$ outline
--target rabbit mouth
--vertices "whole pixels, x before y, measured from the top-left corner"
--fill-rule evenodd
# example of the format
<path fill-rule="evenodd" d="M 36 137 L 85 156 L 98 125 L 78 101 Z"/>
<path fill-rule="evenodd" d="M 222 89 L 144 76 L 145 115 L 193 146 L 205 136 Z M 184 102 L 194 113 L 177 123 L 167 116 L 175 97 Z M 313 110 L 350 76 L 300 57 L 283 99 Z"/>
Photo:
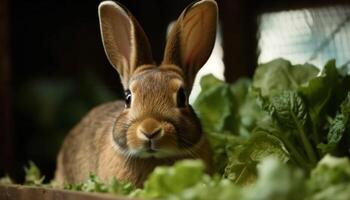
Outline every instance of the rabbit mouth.
<path fill-rule="evenodd" d="M 145 151 L 141 153 L 140 156 L 141 157 L 165 157 L 166 155 L 160 151 L 152 148 L 148 148 L 144 150 Z"/>
<path fill-rule="evenodd" d="M 146 150 L 146 152 L 152 154 L 152 153 L 156 153 L 157 151 L 157 150 L 150 148 Z"/>
<path fill-rule="evenodd" d="M 148 154 L 157 154 L 158 151 L 159 153 L 159 149 L 156 148 L 154 142 L 151 140 L 149 140 L 145 148 L 144 147 L 144 152 L 146 152 Z"/>
<path fill-rule="evenodd" d="M 135 156 L 142 158 L 164 158 L 174 156 L 174 153 L 169 152 L 159 149 L 150 148 L 146 148 L 136 153 Z"/>
<path fill-rule="evenodd" d="M 144 144 L 144 146 L 136 150 L 128 149 L 128 152 L 133 156 L 141 158 L 156 158 L 160 159 L 165 158 L 177 158 L 184 157 L 193 158 L 197 157 L 196 151 L 201 147 L 204 141 L 204 137 L 201 137 L 198 143 L 193 146 L 190 148 L 177 148 L 179 147 L 171 148 L 162 148 L 162 146 L 158 146 L 157 143 L 155 143 L 149 142 Z"/>
<path fill-rule="evenodd" d="M 180 155 L 180 151 L 175 147 L 172 148 L 166 147 L 163 145 L 162 146 L 162 142 L 155 140 L 156 141 L 150 140 L 148 141 L 144 141 L 144 144 L 140 146 L 139 147 L 139 148 L 132 150 L 133 149 L 129 149 L 130 152 L 133 156 L 143 158 L 163 158 L 176 157 Z"/>
<path fill-rule="evenodd" d="M 146 146 L 145 151 L 148 153 L 156 153 L 157 152 L 157 148 L 155 146 L 155 142 L 153 140 L 149 140 L 147 144 L 147 148 Z"/>
<path fill-rule="evenodd" d="M 140 149 L 139 149 L 135 155 L 142 158 L 148 158 L 152 157 L 159 158 L 171 157 L 175 155 L 175 152 L 170 150 L 171 149 L 165 149 L 158 145 L 157 141 L 150 140 L 146 142 L 145 143 Z"/>

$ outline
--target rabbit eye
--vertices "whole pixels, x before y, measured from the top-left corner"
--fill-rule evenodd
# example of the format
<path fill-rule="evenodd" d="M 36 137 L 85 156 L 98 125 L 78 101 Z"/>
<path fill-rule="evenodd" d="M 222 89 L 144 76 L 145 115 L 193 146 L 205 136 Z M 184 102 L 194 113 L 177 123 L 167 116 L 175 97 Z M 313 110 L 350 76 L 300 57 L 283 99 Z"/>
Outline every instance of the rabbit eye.
<path fill-rule="evenodd" d="M 130 108 L 131 100 L 132 99 L 131 96 L 132 98 L 130 90 L 126 90 L 125 93 L 125 106 L 126 108 Z"/>
<path fill-rule="evenodd" d="M 177 93 L 177 106 L 181 108 L 186 106 L 186 97 L 184 89 L 181 87 L 180 87 Z"/>

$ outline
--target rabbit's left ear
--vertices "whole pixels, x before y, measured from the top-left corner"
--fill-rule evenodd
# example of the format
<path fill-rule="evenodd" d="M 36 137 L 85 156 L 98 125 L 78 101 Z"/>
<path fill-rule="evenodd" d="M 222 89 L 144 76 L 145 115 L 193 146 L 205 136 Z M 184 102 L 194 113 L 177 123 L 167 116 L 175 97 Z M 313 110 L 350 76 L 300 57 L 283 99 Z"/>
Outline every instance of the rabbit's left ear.
<path fill-rule="evenodd" d="M 143 30 L 139 24 L 129 11 L 120 4 L 112 1 L 104 1 L 100 3 L 98 11 L 99 11 L 100 26 L 103 43 L 107 57 L 113 66 L 119 73 L 124 89 L 127 89 L 130 78 L 138 66 L 145 64 L 153 64 L 153 60 L 149 42 Z"/>
<path fill-rule="evenodd" d="M 184 74 L 185 82 L 187 86 L 187 90 L 191 90 L 194 79 L 200 68 L 205 64 L 211 53 L 215 42 L 218 10 L 216 2 L 213 0 L 202 0 L 188 6 L 181 14 L 171 31 L 166 45 L 164 57 L 162 64 L 174 64 L 181 68 Z"/>

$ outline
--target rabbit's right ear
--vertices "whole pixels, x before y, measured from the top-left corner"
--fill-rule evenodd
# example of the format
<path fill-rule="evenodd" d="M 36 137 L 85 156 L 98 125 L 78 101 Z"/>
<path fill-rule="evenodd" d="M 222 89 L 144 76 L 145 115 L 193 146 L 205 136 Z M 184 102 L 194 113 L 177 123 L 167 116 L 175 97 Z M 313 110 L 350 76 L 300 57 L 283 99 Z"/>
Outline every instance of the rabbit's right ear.
<path fill-rule="evenodd" d="M 124 89 L 128 89 L 128 82 L 132 74 L 138 66 L 145 64 L 152 64 L 153 62 L 150 45 L 148 40 L 143 30 L 129 11 L 125 8 L 112 1 L 102 1 L 98 7 L 99 15 L 101 34 L 105 51 L 110 62 L 118 72 L 120 76 Z"/>
<path fill-rule="evenodd" d="M 170 32 L 167 43 L 165 48 L 165 52 L 162 64 L 175 64 L 182 70 L 185 80 L 187 91 L 191 90 L 195 77 L 195 76 L 200 69 L 206 62 L 209 57 L 214 46 L 216 33 L 218 10 L 216 2 L 213 0 L 203 0 L 192 3 L 182 13 L 174 26 Z"/>

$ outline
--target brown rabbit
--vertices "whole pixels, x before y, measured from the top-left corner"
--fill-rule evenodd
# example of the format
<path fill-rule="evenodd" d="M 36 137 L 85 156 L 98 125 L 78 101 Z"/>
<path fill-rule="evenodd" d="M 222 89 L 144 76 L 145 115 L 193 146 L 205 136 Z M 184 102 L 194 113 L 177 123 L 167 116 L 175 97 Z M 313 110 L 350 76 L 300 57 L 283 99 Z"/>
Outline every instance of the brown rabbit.
<path fill-rule="evenodd" d="M 209 172 L 211 167 L 211 151 L 206 137 L 202 132 L 201 125 L 192 108 L 188 103 L 188 99 L 196 73 L 204 65 L 211 53 L 215 39 L 217 19 L 217 6 L 214 0 L 203 0 L 190 5 L 182 12 L 170 34 L 166 45 L 164 58 L 160 66 L 154 64 L 148 39 L 136 20 L 126 8 L 112 1 L 104 1 L 99 6 L 99 15 L 102 38 L 106 54 L 110 62 L 119 73 L 125 92 L 125 101 L 118 101 L 104 104 L 93 109 L 67 136 L 59 153 L 56 174 L 56 179 L 60 184 L 67 183 L 77 183 L 85 180 L 92 171 L 103 181 L 108 181 L 113 177 L 122 180 L 130 181 L 140 188 L 148 175 L 157 165 L 169 165 L 180 159 L 187 158 L 199 158 L 205 161 Z"/>

